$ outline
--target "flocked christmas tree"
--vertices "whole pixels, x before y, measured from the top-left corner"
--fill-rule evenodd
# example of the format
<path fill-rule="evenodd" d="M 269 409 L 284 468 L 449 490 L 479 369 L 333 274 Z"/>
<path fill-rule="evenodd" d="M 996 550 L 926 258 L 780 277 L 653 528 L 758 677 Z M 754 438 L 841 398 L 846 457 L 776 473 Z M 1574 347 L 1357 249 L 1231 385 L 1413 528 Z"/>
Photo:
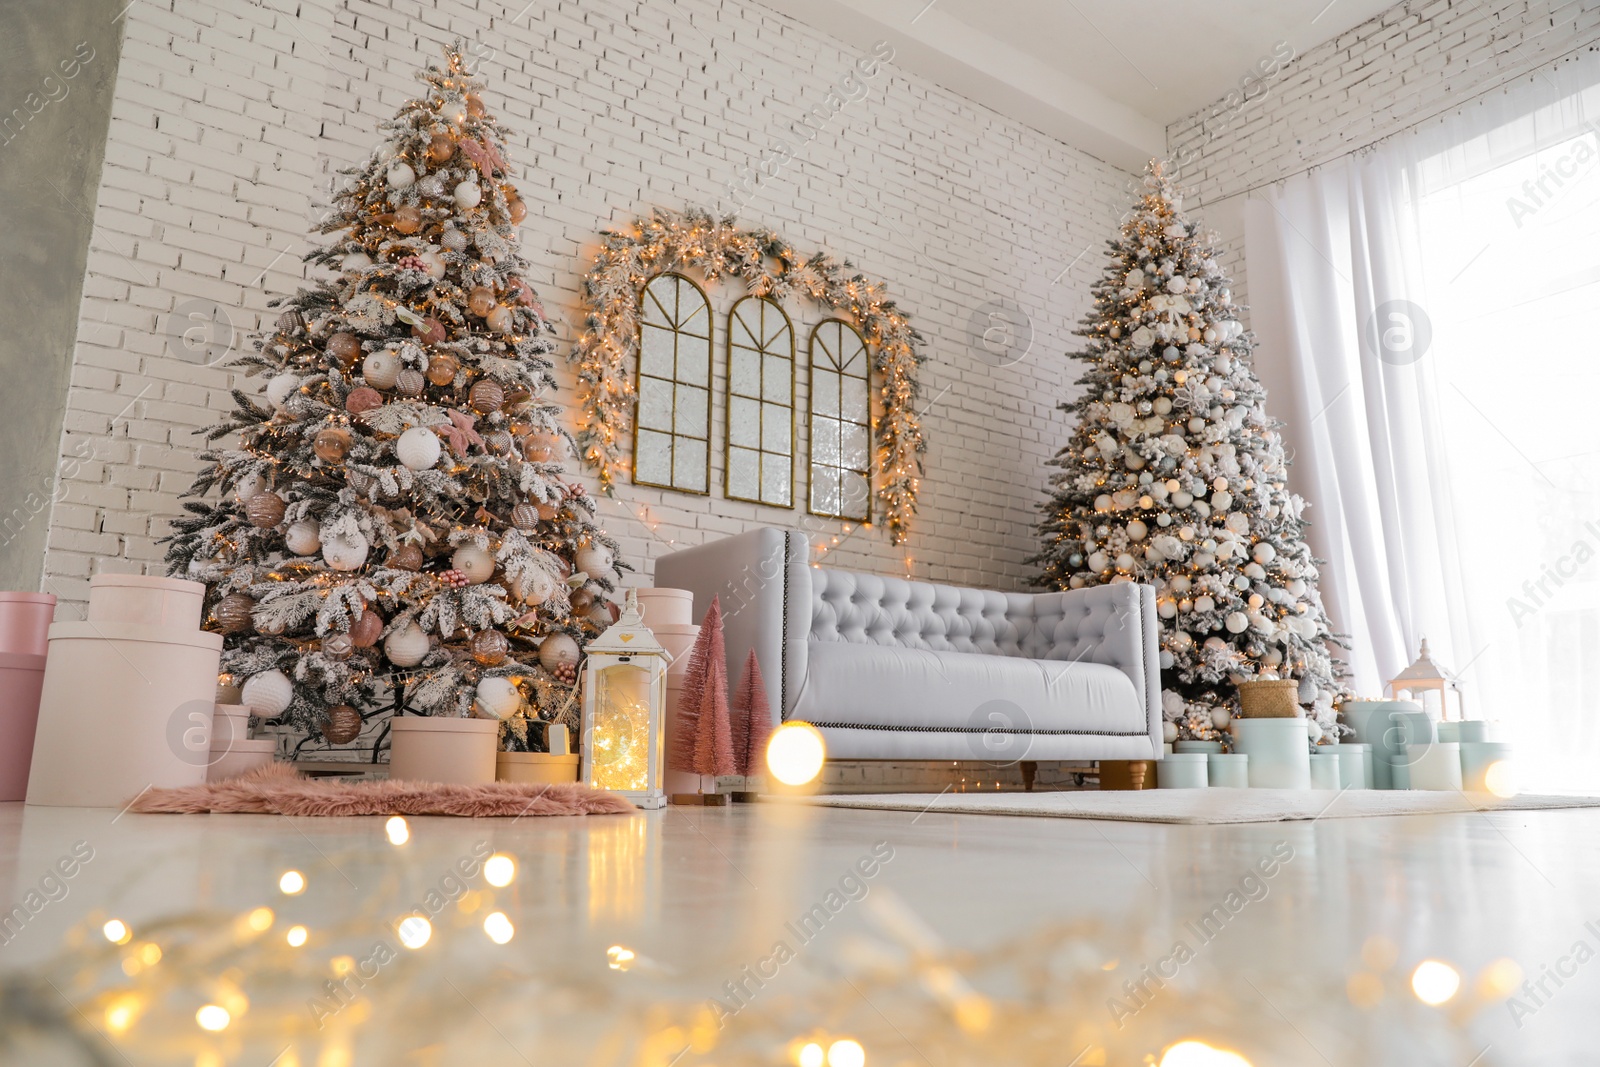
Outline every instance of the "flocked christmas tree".
<path fill-rule="evenodd" d="M 1146 170 L 1141 198 L 1110 245 L 1111 263 L 1093 290 L 1094 306 L 1077 333 L 1086 338 L 1082 397 L 1061 406 L 1079 419 L 1069 443 L 1053 461 L 1052 497 L 1043 507 L 1042 584 L 1063 589 L 1129 581 L 1155 585 L 1160 619 L 1163 713 L 1180 738 L 1213 739 L 1237 708 L 1236 682 L 1261 677 L 1300 678 L 1300 700 L 1325 733 L 1335 729 L 1334 702 L 1341 692 L 1328 619 L 1317 588 L 1318 569 L 1304 540 L 1303 500 L 1286 489 L 1285 451 L 1250 363 L 1252 344 L 1215 257 L 1214 238 L 1182 215 L 1178 196 L 1157 162 Z"/>
<path fill-rule="evenodd" d="M 425 90 L 383 126 L 385 139 L 365 163 L 352 168 L 321 231 L 338 235 L 306 258 L 332 275 L 285 300 L 275 326 L 238 363 L 268 378 L 263 398 L 235 391 L 236 411 L 209 432 L 210 448 L 169 543 L 170 571 L 208 583 L 207 624 L 227 635 L 223 663 L 256 708 L 338 745 L 355 739 L 365 719 L 389 712 L 500 716 L 507 747 L 538 746 L 545 731 L 527 729 L 531 720 L 569 716 L 580 648 L 614 618 L 615 542 L 596 525 L 593 498 L 564 469 L 569 442 L 552 401 L 551 325 L 524 276 L 516 228 L 526 215 L 502 153 L 503 135 L 458 47 L 446 50 L 447 66 L 423 71 Z"/>

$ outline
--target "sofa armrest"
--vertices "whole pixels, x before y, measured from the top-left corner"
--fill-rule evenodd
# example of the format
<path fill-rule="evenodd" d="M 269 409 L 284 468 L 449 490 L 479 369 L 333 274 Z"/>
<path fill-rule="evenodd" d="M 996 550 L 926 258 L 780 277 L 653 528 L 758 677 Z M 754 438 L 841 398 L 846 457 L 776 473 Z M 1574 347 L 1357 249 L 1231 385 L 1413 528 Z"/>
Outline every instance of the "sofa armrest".
<path fill-rule="evenodd" d="M 786 715 L 785 701 L 793 702 L 804 674 L 804 643 L 810 620 L 809 544 L 803 533 L 775 528 L 761 528 L 661 557 L 655 563 L 654 579 L 658 587 L 684 588 L 694 592 L 694 621 L 699 623 L 714 597 L 719 598 L 723 616 L 729 684 L 736 685 L 750 651 L 755 649 L 776 721 Z"/>
<path fill-rule="evenodd" d="M 1041 594 L 1034 598 L 1035 626 L 1041 629 L 1047 647 L 1042 658 L 1069 661 L 1085 661 L 1113 666 L 1128 676 L 1145 711 L 1154 752 L 1162 752 L 1161 696 L 1157 614 L 1154 587 L 1129 583 L 1115 584 Z"/>

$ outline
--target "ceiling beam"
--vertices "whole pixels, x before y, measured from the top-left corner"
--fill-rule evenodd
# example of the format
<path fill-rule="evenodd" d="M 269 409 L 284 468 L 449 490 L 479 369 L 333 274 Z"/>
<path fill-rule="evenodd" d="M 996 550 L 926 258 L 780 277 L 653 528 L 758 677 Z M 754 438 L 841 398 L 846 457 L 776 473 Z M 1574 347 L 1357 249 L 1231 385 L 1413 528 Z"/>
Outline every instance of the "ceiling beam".
<path fill-rule="evenodd" d="M 1125 170 L 1137 173 L 1150 157 L 1165 155 L 1165 130 L 1161 124 L 1068 75 L 938 9 L 937 1 L 919 0 L 762 0 L 766 5 L 866 52 L 877 40 L 886 40 L 896 49 L 894 64 Z"/>

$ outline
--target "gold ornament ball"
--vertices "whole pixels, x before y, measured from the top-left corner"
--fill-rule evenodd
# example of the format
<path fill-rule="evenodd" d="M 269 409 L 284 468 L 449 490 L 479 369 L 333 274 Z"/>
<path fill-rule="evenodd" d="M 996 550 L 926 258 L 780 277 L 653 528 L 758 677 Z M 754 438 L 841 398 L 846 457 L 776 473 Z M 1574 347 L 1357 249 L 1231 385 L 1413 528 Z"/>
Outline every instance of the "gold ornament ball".
<path fill-rule="evenodd" d="M 394 212 L 393 228 L 401 234 L 407 235 L 416 234 L 422 227 L 422 218 L 420 210 L 416 206 L 407 205 L 399 208 Z"/>
<path fill-rule="evenodd" d="M 277 326 L 280 331 L 291 334 L 297 333 L 305 328 L 305 321 L 301 312 L 295 309 L 290 309 L 281 314 L 277 320 Z"/>
<path fill-rule="evenodd" d="M 497 666 L 505 660 L 509 649 L 509 642 L 505 635 L 496 630 L 484 630 L 474 635 L 471 644 L 471 653 L 474 660 L 482 666 Z"/>
<path fill-rule="evenodd" d="M 443 387 L 450 385 L 454 380 L 460 368 L 459 361 L 453 356 L 446 354 L 437 354 L 430 359 L 426 375 L 429 381 L 436 386 Z"/>
<path fill-rule="evenodd" d="M 362 352 L 360 340 L 355 334 L 341 330 L 330 336 L 326 345 L 326 353 L 338 362 L 341 367 L 348 370 L 361 358 Z"/>
<path fill-rule="evenodd" d="M 498 333 L 510 333 L 515 325 L 510 309 L 503 306 L 498 306 L 489 312 L 485 319 L 486 323 L 491 330 Z"/>
<path fill-rule="evenodd" d="M 423 557 L 420 547 L 408 543 L 397 547 L 388 557 L 387 566 L 394 569 L 416 572 L 421 570 L 423 562 Z"/>
<path fill-rule="evenodd" d="M 395 388 L 401 394 L 407 396 L 416 396 L 422 393 L 426 384 L 426 379 L 423 373 L 412 368 L 406 368 L 399 373 L 396 379 Z"/>
<path fill-rule="evenodd" d="M 503 430 L 497 430 L 484 435 L 486 446 L 491 453 L 497 455 L 506 455 L 511 451 L 512 443 L 511 435 Z"/>
<path fill-rule="evenodd" d="M 485 379 L 474 384 L 469 393 L 469 403 L 476 412 L 486 415 L 499 411 L 503 404 L 505 395 L 503 387 L 496 381 Z"/>
<path fill-rule="evenodd" d="M 335 660 L 343 660 L 348 658 L 353 654 L 355 646 L 353 637 L 348 633 L 330 633 L 321 640 L 321 650 L 324 655 Z"/>
<path fill-rule="evenodd" d="M 473 287 L 468 296 L 469 310 L 474 314 L 480 317 L 485 317 L 496 307 L 496 298 L 493 290 L 486 286 Z"/>
<path fill-rule="evenodd" d="M 431 138 L 427 150 L 429 161 L 435 164 L 446 162 L 454 156 L 455 148 L 453 139 L 446 133 L 435 133 Z"/>
<path fill-rule="evenodd" d="M 331 744 L 340 745 L 353 741 L 359 736 L 362 726 L 362 719 L 359 712 L 349 705 L 336 705 L 329 708 L 326 717 L 321 724 L 321 731 L 325 739 Z"/>
<path fill-rule="evenodd" d="M 486 115 L 486 108 L 480 96 L 475 93 L 468 93 L 466 99 L 467 112 L 471 117 L 480 118 Z"/>
<path fill-rule="evenodd" d="M 528 212 L 525 203 L 519 198 L 510 198 L 507 205 L 510 219 L 513 225 L 520 225 L 526 218 Z"/>
<path fill-rule="evenodd" d="M 274 492 L 261 492 L 251 497 L 245 504 L 246 516 L 251 524 L 260 529 L 270 529 L 276 527 L 283 519 L 286 508 L 285 501 Z"/>
<path fill-rule="evenodd" d="M 351 626 L 350 635 L 356 648 L 369 648 L 376 644 L 382 634 L 384 623 L 381 617 L 369 607 Z"/>
<path fill-rule="evenodd" d="M 352 441 L 351 433 L 343 427 L 331 426 L 318 431 L 313 440 L 313 450 L 316 456 L 326 463 L 341 463 L 349 453 Z"/>
<path fill-rule="evenodd" d="M 252 626 L 252 614 L 255 602 L 250 596 L 240 593 L 234 593 L 223 597 L 218 603 L 215 612 L 219 631 L 225 634 L 235 634 L 249 631 Z"/>
<path fill-rule="evenodd" d="M 514 527 L 523 532 L 531 532 L 535 530 L 540 519 L 539 510 L 533 505 L 525 503 L 515 506 L 511 513 L 511 520 Z"/>

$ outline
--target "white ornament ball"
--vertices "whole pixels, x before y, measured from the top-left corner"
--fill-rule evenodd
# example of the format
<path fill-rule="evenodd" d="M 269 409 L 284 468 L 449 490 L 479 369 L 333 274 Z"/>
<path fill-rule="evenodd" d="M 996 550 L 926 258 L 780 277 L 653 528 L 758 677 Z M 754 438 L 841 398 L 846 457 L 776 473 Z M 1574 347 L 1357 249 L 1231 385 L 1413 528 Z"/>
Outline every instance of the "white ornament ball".
<path fill-rule="evenodd" d="M 394 386 L 401 369 L 401 364 L 397 355 L 389 351 L 378 351 L 368 355 L 362 363 L 362 374 L 368 384 L 378 389 L 389 389 Z"/>
<path fill-rule="evenodd" d="M 1231 719 L 1231 714 L 1226 708 L 1217 708 L 1212 711 L 1211 715 L 1213 726 L 1220 730 L 1228 730 Z"/>
<path fill-rule="evenodd" d="M 1116 562 L 1118 569 L 1126 571 L 1132 569 L 1135 565 L 1134 557 L 1128 553 L 1123 553 L 1118 555 Z"/>
<path fill-rule="evenodd" d="M 431 251 L 423 252 L 419 257 L 423 261 L 425 271 L 429 277 L 435 280 L 442 279 L 446 272 L 446 263 L 440 255 Z"/>
<path fill-rule="evenodd" d="M 409 667 L 418 665 L 427 657 L 431 646 L 428 636 L 416 623 L 408 623 L 405 627 L 390 634 L 384 641 L 384 654 L 391 663 L 400 667 Z"/>
<path fill-rule="evenodd" d="M 1276 556 L 1276 551 L 1272 545 L 1265 542 L 1261 542 L 1256 545 L 1251 553 L 1256 562 L 1264 565 L 1273 561 Z"/>
<path fill-rule="evenodd" d="M 566 634 L 557 632 L 546 637 L 539 647 L 538 654 L 540 664 L 547 670 L 553 671 L 559 667 L 576 665 L 580 651 L 576 641 Z"/>
<path fill-rule="evenodd" d="M 466 235 L 457 229 L 451 228 L 444 231 L 440 239 L 442 246 L 449 251 L 458 253 L 466 250 L 468 243 Z"/>
<path fill-rule="evenodd" d="M 482 198 L 482 188 L 474 181 L 463 181 L 455 186 L 454 193 L 454 199 L 458 207 L 462 209 L 470 209 L 478 206 Z"/>
<path fill-rule="evenodd" d="M 487 326 L 493 331 L 499 333 L 510 333 L 514 325 L 511 310 L 504 306 L 499 306 L 491 310 L 485 320 Z"/>
<path fill-rule="evenodd" d="M 1163 722 L 1163 740 L 1167 743 L 1172 743 L 1176 741 L 1178 737 L 1178 728 L 1175 722 Z"/>
<path fill-rule="evenodd" d="M 1226 629 L 1231 633 L 1237 634 L 1246 631 L 1250 624 L 1246 613 L 1236 611 L 1228 614 L 1225 620 Z"/>
<path fill-rule="evenodd" d="M 285 536 L 286 547 L 295 555 L 308 556 L 317 553 L 321 548 L 319 525 L 314 520 L 302 519 L 291 524 L 286 531 Z"/>
<path fill-rule="evenodd" d="M 475 706 L 481 716 L 503 719 L 510 718 L 522 705 L 522 695 L 518 687 L 506 677 L 490 677 L 482 680 L 477 684 Z"/>
<path fill-rule="evenodd" d="M 1159 616 L 1165 619 L 1170 619 L 1175 617 L 1177 613 L 1177 607 L 1176 602 L 1170 599 L 1163 599 L 1158 602 L 1157 608 Z"/>
<path fill-rule="evenodd" d="M 300 385 L 300 380 L 294 373 L 285 372 L 277 375 L 268 382 L 265 392 L 266 397 L 271 406 L 277 410 L 282 410 L 288 399 Z"/>
<path fill-rule="evenodd" d="M 1110 568 L 1110 559 L 1104 552 L 1095 552 L 1088 557 L 1087 562 L 1089 570 L 1096 573 L 1102 573 Z"/>
<path fill-rule="evenodd" d="M 1180 294 L 1185 292 L 1188 287 L 1187 280 L 1181 276 L 1176 276 L 1168 280 L 1166 284 L 1167 291 L 1172 294 Z"/>
<path fill-rule="evenodd" d="M 1130 539 L 1136 541 L 1142 541 L 1148 534 L 1148 527 L 1143 521 L 1135 519 L 1129 522 L 1127 526 L 1127 534 Z"/>
<path fill-rule="evenodd" d="M 365 536 L 356 531 L 356 534 L 332 538 L 322 543 L 322 557 L 329 567 L 337 571 L 352 571 L 358 569 L 365 563 L 369 549 L 369 544 Z"/>
<path fill-rule="evenodd" d="M 241 503 L 246 503 L 251 498 L 267 489 L 267 481 L 260 473 L 250 473 L 237 481 L 234 492 L 236 500 Z"/>
<path fill-rule="evenodd" d="M 1171 495 L 1171 501 L 1173 505 L 1178 508 L 1185 508 L 1190 506 L 1194 502 L 1194 498 L 1190 493 L 1181 490 Z"/>
<path fill-rule="evenodd" d="M 471 584 L 480 584 L 492 577 L 495 569 L 495 560 L 490 552 L 474 544 L 466 544 L 457 548 L 451 558 L 452 567 L 462 572 Z"/>
<path fill-rule="evenodd" d="M 294 695 L 293 684 L 281 670 L 273 669 L 250 676 L 243 685 L 240 700 L 258 716 L 269 717 L 280 715 L 289 707 Z"/>
<path fill-rule="evenodd" d="M 410 186 L 415 180 L 415 172 L 409 164 L 400 161 L 391 166 L 387 172 L 387 182 L 391 189 L 403 189 Z"/>
<path fill-rule="evenodd" d="M 1211 506 L 1218 511 L 1227 511 L 1231 506 L 1233 502 L 1233 498 L 1232 494 L 1226 491 L 1218 491 L 1213 494 L 1211 501 Z"/>
<path fill-rule="evenodd" d="M 1214 599 L 1208 595 L 1203 594 L 1195 598 L 1194 605 L 1195 612 L 1204 613 L 1213 611 L 1216 607 Z"/>
<path fill-rule="evenodd" d="M 1193 646 L 1193 639 L 1191 635 L 1185 631 L 1179 630 L 1173 632 L 1169 642 L 1172 648 L 1176 651 L 1185 651 Z"/>
<path fill-rule="evenodd" d="M 611 569 L 612 559 L 609 550 L 602 545 L 589 545 L 578 550 L 575 555 L 574 562 L 576 569 L 587 574 L 591 577 L 603 576 Z"/>
<path fill-rule="evenodd" d="M 1171 652 L 1163 648 L 1159 653 L 1158 660 L 1160 668 L 1164 670 L 1172 668 L 1175 663 L 1175 659 Z"/>
<path fill-rule="evenodd" d="M 433 431 L 425 427 L 413 427 L 400 435 L 395 444 L 395 453 L 400 462 L 410 470 L 419 471 L 430 469 L 438 462 L 442 451 L 439 438 Z"/>
<path fill-rule="evenodd" d="M 1108 494 L 1101 494 L 1095 498 L 1094 504 L 1096 512 L 1109 512 L 1112 508 L 1113 504 L 1112 497 Z"/>

